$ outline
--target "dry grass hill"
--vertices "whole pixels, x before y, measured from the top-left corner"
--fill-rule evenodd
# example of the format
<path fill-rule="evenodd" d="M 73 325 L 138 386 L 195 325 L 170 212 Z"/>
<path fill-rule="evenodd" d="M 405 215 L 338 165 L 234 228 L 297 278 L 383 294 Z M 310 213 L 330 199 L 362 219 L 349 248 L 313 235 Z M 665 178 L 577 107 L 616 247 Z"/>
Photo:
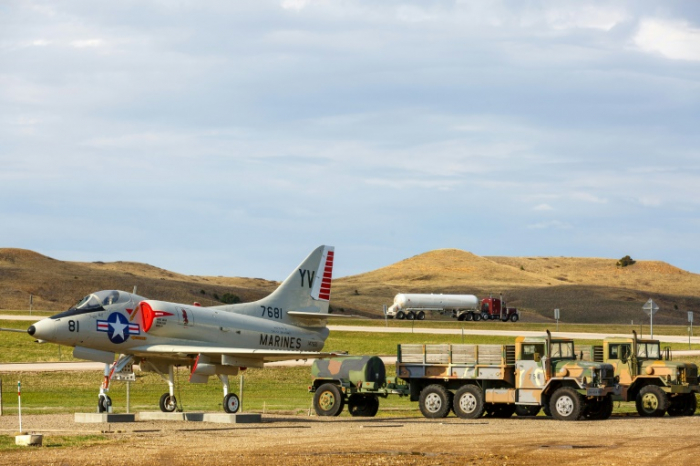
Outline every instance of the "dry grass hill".
<path fill-rule="evenodd" d="M 480 297 L 503 294 L 511 306 L 520 307 L 525 321 L 551 320 L 554 308 L 561 308 L 563 322 L 625 323 L 648 320 L 641 310 L 642 304 L 651 297 L 661 308 L 654 322 L 683 324 L 688 320 L 686 311 L 693 310 L 700 316 L 700 275 L 687 272 L 662 262 L 644 261 L 622 268 L 617 266 L 614 259 L 547 257 L 481 257 L 462 250 L 446 249 L 424 253 L 377 270 L 334 280 L 331 305 L 338 312 L 380 317 L 383 304 L 391 304 L 396 293 L 460 293 L 475 294 Z M 17 249 L 0 249 L 0 309 L 28 309 L 29 294 L 34 295 L 34 308 L 56 311 L 66 309 L 90 291 L 115 288 L 130 291 L 138 285 L 138 293 L 149 298 L 180 302 L 198 301 L 203 305 L 216 305 L 225 293 L 235 294 L 245 301 L 255 300 L 271 292 L 279 283 L 257 278 L 211 277 L 182 275 L 145 264 L 127 262 L 89 263 L 59 261 L 30 251 Z"/>

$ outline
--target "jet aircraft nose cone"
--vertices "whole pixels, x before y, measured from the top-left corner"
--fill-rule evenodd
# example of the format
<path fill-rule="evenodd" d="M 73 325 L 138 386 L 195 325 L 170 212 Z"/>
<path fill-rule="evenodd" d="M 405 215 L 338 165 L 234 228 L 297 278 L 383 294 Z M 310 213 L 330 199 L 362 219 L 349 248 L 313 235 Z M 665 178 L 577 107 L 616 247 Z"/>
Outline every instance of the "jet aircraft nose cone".
<path fill-rule="evenodd" d="M 36 330 L 35 326 L 33 325 L 32 325 L 27 329 L 27 333 L 31 336 L 33 336 L 35 334 Z"/>

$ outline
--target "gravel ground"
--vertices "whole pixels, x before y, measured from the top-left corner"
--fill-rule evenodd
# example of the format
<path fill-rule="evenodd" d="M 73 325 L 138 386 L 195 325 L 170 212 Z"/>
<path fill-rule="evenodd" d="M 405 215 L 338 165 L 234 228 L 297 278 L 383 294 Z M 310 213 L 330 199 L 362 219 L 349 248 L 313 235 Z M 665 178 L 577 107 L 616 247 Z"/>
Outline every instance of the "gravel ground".
<path fill-rule="evenodd" d="M 23 415 L 23 430 L 44 434 L 45 443 L 58 436 L 101 435 L 105 440 L 88 440 L 82 445 L 69 447 L 47 446 L 7 450 L 0 453 L 0 465 L 81 465 L 94 464 L 117 465 L 243 465 L 261 464 L 293 466 L 324 465 L 451 465 L 474 464 L 497 465 L 539 465 L 544 464 L 605 465 L 700 464 L 700 441 L 696 433 L 700 425 L 700 417 L 645 419 L 637 417 L 615 417 L 606 421 L 561 422 L 542 417 L 531 419 L 515 418 L 504 420 L 483 419 L 464 420 L 453 417 L 438 421 L 419 418 L 328 418 L 265 415 L 261 424 L 223 424 L 179 421 L 143 421 L 132 423 L 94 424 L 76 424 L 72 415 Z M 0 435 L 16 435 L 18 426 L 17 416 L 0 417 Z"/>

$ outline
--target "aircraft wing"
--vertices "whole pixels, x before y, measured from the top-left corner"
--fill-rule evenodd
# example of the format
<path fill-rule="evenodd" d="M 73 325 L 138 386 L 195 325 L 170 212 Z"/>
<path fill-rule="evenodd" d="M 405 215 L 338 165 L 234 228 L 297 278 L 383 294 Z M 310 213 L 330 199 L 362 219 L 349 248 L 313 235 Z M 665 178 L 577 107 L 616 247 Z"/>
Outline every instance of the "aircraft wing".
<path fill-rule="evenodd" d="M 129 352 L 141 357 L 151 357 L 181 359 L 185 358 L 190 355 L 195 356 L 201 354 L 213 357 L 225 355 L 226 356 L 237 357 L 264 362 L 305 359 L 315 359 L 335 356 L 342 353 L 281 350 L 257 349 L 251 349 L 224 347 L 217 347 L 193 345 L 150 345 L 132 348 Z"/>

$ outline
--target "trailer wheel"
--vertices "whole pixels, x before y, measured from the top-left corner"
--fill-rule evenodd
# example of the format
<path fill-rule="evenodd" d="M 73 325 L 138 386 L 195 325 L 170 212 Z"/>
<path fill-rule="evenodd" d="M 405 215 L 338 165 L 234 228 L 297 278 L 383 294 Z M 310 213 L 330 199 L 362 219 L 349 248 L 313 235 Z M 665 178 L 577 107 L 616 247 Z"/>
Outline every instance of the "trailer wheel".
<path fill-rule="evenodd" d="M 640 416 L 647 417 L 659 417 L 663 416 L 668 408 L 668 398 L 664 392 L 658 386 L 652 385 L 647 385 L 640 390 L 636 399 L 636 407 Z"/>
<path fill-rule="evenodd" d="M 485 407 L 482 390 L 478 386 L 472 385 L 466 385 L 458 389 L 453 398 L 453 410 L 457 416 L 457 417 L 465 419 L 475 419 L 480 417 L 483 415 Z"/>
<path fill-rule="evenodd" d="M 337 385 L 331 383 L 327 383 L 320 386 L 316 391 L 313 401 L 314 408 L 318 416 L 337 416 L 341 413 L 344 406 L 344 402 L 343 397 Z"/>
<path fill-rule="evenodd" d="M 424 311 L 419 311 L 416 316 L 416 319 L 421 321 L 425 319 L 426 316 Z"/>
<path fill-rule="evenodd" d="M 511 322 L 516 322 L 520 319 L 519 318 L 518 314 L 512 314 L 510 318 Z"/>
<path fill-rule="evenodd" d="M 519 417 L 532 417 L 537 416 L 541 409 L 541 406 L 525 405 L 516 405 L 515 414 Z"/>
<path fill-rule="evenodd" d="M 412 312 L 414 311 L 410 311 L 406 313 L 406 319 L 409 320 L 415 320 L 416 315 Z"/>
<path fill-rule="evenodd" d="M 353 394 L 348 399 L 348 410 L 352 417 L 372 417 L 376 415 L 379 405 L 379 401 L 376 395 L 365 395 Z"/>
<path fill-rule="evenodd" d="M 175 396 L 171 396 L 170 394 L 166 392 L 161 397 L 159 403 L 160 410 L 163 412 L 174 412 L 177 407 L 177 401 Z"/>
<path fill-rule="evenodd" d="M 419 399 L 419 406 L 422 413 L 426 418 L 443 418 L 447 416 L 451 408 L 450 398 L 449 393 L 446 388 L 441 385 L 434 384 L 428 386 L 421 391 Z"/>
<path fill-rule="evenodd" d="M 555 391 L 550 400 L 550 410 L 554 418 L 558 420 L 576 420 L 580 418 L 584 411 L 584 402 L 580 394 L 574 389 L 570 387 L 561 387 Z"/>
<path fill-rule="evenodd" d="M 603 420 L 607 419 L 612 415 L 613 409 L 613 402 L 612 397 L 608 395 L 600 399 L 598 399 L 589 402 L 584 413 L 584 418 L 592 420 Z"/>

